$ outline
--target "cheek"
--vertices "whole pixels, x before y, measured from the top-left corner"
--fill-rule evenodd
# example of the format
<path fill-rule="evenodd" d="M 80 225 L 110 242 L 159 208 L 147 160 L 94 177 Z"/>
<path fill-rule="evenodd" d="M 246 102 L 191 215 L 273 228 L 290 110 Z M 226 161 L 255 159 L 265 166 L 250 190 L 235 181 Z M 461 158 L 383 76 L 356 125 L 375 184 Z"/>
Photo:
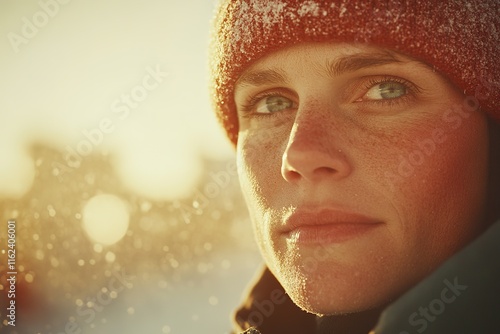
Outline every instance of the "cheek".
<path fill-rule="evenodd" d="M 385 149 L 391 156 L 385 163 L 379 162 L 384 167 L 376 173 L 385 187 L 386 197 L 389 198 L 396 212 L 405 236 L 416 244 L 426 245 L 426 251 L 435 253 L 453 251 L 465 243 L 478 232 L 486 200 L 486 193 L 488 150 L 487 128 L 485 119 L 478 114 L 469 117 L 460 127 L 454 128 L 440 120 L 418 127 L 405 129 L 404 134 L 398 135 L 398 140 L 393 142 Z"/>
<path fill-rule="evenodd" d="M 263 136 L 249 136 L 247 132 L 240 132 L 237 147 L 237 162 L 239 179 L 243 195 L 251 216 L 258 239 L 261 240 L 265 234 L 266 226 L 265 220 L 266 211 L 269 206 L 268 201 L 274 197 L 278 192 L 280 187 L 278 186 L 279 178 L 279 166 L 277 166 L 280 157 L 275 146 L 273 146 L 272 141 L 268 140 Z M 254 223 L 259 221 L 259 224 Z"/>
<path fill-rule="evenodd" d="M 260 204 L 265 204 L 266 200 L 275 197 L 282 184 L 281 174 L 280 174 L 283 151 L 286 144 L 287 134 L 282 131 L 240 131 L 237 148 L 237 155 L 238 171 L 243 192 L 249 203 L 257 202 Z"/>

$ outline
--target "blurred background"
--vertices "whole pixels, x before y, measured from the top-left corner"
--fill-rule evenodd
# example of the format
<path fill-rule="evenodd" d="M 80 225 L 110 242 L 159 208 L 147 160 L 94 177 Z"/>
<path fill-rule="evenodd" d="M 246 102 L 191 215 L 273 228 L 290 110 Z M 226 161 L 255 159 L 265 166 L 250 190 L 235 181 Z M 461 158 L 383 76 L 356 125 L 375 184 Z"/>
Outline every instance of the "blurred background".
<path fill-rule="evenodd" d="M 209 102 L 207 61 L 209 28 L 215 1 L 145 0 L 111 0 L 107 1 L 55 0 L 26 1 L 5 0 L 0 3 L 0 225 L 0 333 L 209 333 L 222 334 L 230 331 L 230 312 L 238 304 L 242 292 L 261 261 L 256 248 L 237 180 L 233 149 L 215 120 Z M 7 221 L 16 221 L 16 327 L 8 326 Z"/>

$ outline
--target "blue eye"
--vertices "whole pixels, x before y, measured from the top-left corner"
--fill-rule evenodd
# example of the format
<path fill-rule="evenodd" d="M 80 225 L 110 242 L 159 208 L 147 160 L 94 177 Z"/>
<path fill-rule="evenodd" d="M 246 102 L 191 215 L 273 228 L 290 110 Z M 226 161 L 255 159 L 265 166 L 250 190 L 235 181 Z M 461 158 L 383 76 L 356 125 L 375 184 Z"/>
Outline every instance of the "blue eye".
<path fill-rule="evenodd" d="M 256 113 L 260 113 L 262 114 L 278 112 L 284 110 L 292 108 L 294 104 L 291 100 L 282 96 L 276 95 L 278 96 L 269 96 L 262 99 L 256 103 L 255 108 Z"/>
<path fill-rule="evenodd" d="M 399 82 L 393 81 L 387 81 L 379 83 L 372 86 L 364 96 L 369 100 L 395 99 L 403 96 L 408 93 L 408 87 L 404 84 Z"/>

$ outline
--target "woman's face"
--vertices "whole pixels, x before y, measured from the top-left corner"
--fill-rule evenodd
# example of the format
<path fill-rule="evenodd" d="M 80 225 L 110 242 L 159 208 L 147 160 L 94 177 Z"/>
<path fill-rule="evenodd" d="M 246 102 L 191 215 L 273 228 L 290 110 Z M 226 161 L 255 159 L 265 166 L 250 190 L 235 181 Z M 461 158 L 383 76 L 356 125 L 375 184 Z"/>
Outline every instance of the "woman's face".
<path fill-rule="evenodd" d="M 487 182 L 488 138 L 486 117 L 469 103 L 477 100 L 463 96 L 445 79 L 426 65 L 402 55 L 379 48 L 341 44 L 302 44 L 270 54 L 256 62 L 241 75 L 234 89 L 240 127 L 237 151 L 240 182 L 248 205 L 258 244 L 269 267 L 295 302 L 308 311 L 319 314 L 354 312 L 383 306 L 423 278 L 481 231 Z"/>

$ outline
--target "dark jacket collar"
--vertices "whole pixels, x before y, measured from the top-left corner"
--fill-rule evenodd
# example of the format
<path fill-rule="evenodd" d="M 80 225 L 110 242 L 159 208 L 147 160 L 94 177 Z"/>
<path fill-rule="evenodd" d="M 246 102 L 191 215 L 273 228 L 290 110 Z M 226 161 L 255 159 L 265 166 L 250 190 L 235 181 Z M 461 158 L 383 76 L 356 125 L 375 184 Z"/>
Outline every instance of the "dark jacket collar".
<path fill-rule="evenodd" d="M 470 244 L 443 264 L 434 272 L 384 310 L 374 331 L 377 334 L 412 333 L 424 332 L 428 334 L 459 333 L 477 333 L 488 334 L 499 333 L 500 327 L 500 283 L 500 222 L 498 222 Z M 327 317 L 316 323 L 316 317 L 299 309 L 286 295 L 282 287 L 268 269 L 264 268 L 258 275 L 244 302 L 235 313 L 234 333 L 259 334 L 310 334 L 338 334 L 331 330 L 335 323 L 335 317 Z"/>

